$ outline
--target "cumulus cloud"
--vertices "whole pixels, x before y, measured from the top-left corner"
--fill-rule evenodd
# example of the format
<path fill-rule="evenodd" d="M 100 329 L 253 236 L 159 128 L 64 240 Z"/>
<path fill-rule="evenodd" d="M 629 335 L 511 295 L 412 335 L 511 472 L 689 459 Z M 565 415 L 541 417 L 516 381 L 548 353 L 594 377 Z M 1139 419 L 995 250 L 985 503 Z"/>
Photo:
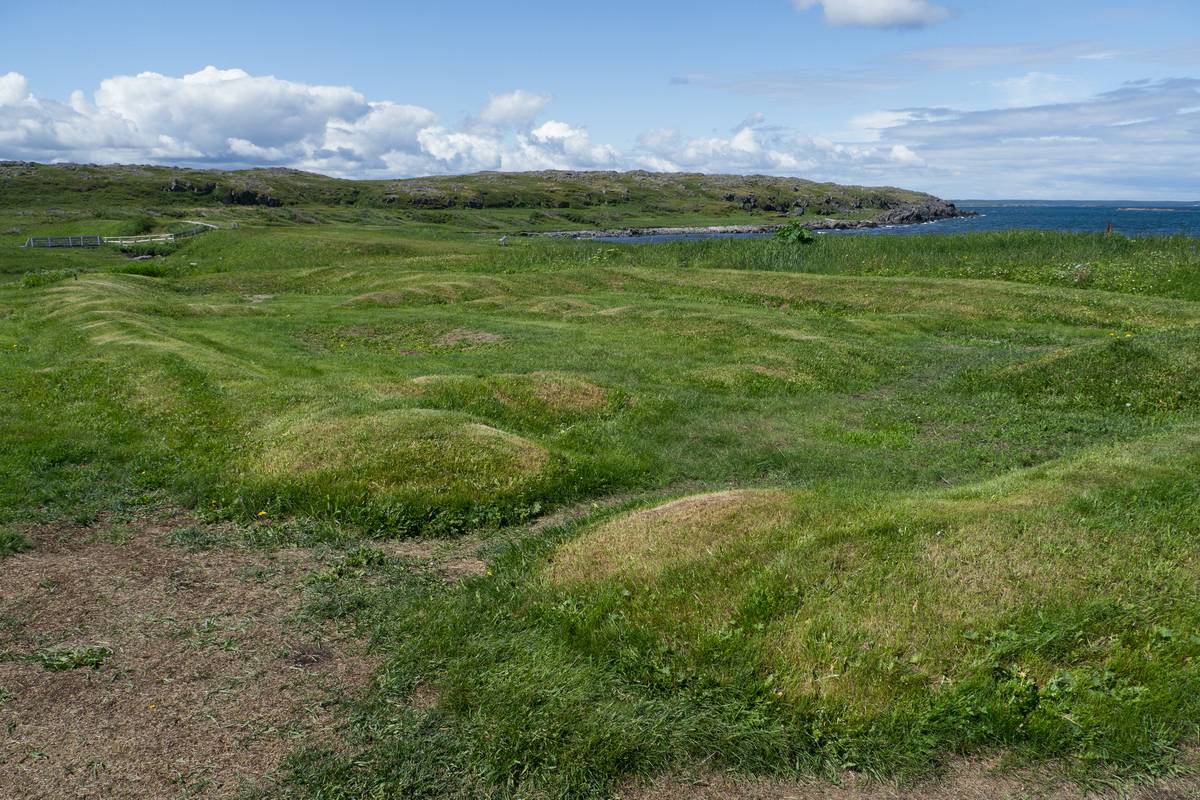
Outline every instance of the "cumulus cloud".
<path fill-rule="evenodd" d="M 504 94 L 491 96 L 479 114 L 479 121 L 486 125 L 501 127 L 524 127 L 530 124 L 552 99 L 548 94 L 536 93 L 518 89 Z"/>
<path fill-rule="evenodd" d="M 14 71 L 0 76 L 0 106 L 14 105 L 26 99 L 29 93 L 27 79 L 22 75 Z"/>
<path fill-rule="evenodd" d="M 951 15 L 947 9 L 928 0 L 793 0 L 794 6 L 802 12 L 821 5 L 827 23 L 834 26 L 870 27 L 875 28 L 912 28 L 925 27 L 947 19 Z"/>
<path fill-rule="evenodd" d="M 924 163 L 907 145 L 842 144 L 764 125 L 764 114 L 750 114 L 727 135 L 687 136 L 675 130 L 650 131 L 626 151 L 593 139 L 586 127 L 558 119 L 534 122 L 552 100 L 548 95 L 522 90 L 493 95 L 461 126 L 446 125 L 431 109 L 388 101 L 369 101 L 350 87 L 314 85 L 249 74 L 242 70 L 209 67 L 178 78 L 150 72 L 104 80 L 91 99 L 76 91 L 67 104 L 29 96 L 25 77 L 11 73 L 0 85 L 0 157 L 52 161 L 177 163 L 227 167 L 281 165 L 342 176 L 378 177 L 496 170 L 644 168 L 658 170 L 739 171 L 838 176 L 838 169 L 868 176 L 885 168 L 910 168 Z"/>
<path fill-rule="evenodd" d="M 990 109 L 902 108 L 860 113 L 847 121 L 843 132 L 823 136 L 768 124 L 764 114 L 753 113 L 731 128 L 718 128 L 703 136 L 668 127 L 648 130 L 626 149 L 595 140 L 585 126 L 555 118 L 538 121 L 550 102 L 547 96 L 521 90 L 492 96 L 462 125 L 447 124 L 431 109 L 384 100 L 368 100 L 350 87 L 311 85 L 210 67 L 178 78 L 152 73 L 106 79 L 91 97 L 77 91 L 65 102 L 38 97 L 18 72 L 0 76 L 0 158 L 48 161 L 167 163 L 220 167 L 279 165 L 348 177 L 393 177 L 491 170 L 568 169 L 633 169 L 782 174 L 842 182 L 901 184 L 949 196 L 1138 197 L 1195 195 L 1195 175 L 1200 174 L 1200 79 L 1137 81 L 1096 96 L 1047 103 L 1045 93 L 1007 98 Z M 1026 91 L 1023 82 L 994 86 L 995 90 Z M 1056 88 L 1057 81 L 1038 78 L 1027 83 Z"/>
<path fill-rule="evenodd" d="M 676 171 L 723 172 L 755 172 L 772 174 L 801 175 L 824 179 L 876 179 L 885 174 L 925 165 L 923 159 L 905 145 L 844 144 L 822 137 L 811 137 L 784 129 L 760 130 L 750 126 L 743 126 L 728 137 L 688 137 L 674 129 L 662 129 L 649 132 L 640 137 L 637 158 L 639 166 L 648 169 Z"/>
<path fill-rule="evenodd" d="M 91 98 L 76 91 L 66 103 L 31 96 L 26 78 L 15 72 L 0 77 L 0 158 L 94 162 L 141 161 L 220 166 L 284 165 L 345 176 L 408 175 L 513 168 L 513 164 L 560 165 L 614 163 L 616 150 L 591 143 L 583 128 L 529 130 L 536 116 L 551 101 L 548 95 L 521 90 L 491 96 L 462 130 L 447 128 L 431 109 L 387 101 L 370 101 L 350 87 L 307 84 L 210 66 L 178 78 L 152 72 L 104 79 Z"/>

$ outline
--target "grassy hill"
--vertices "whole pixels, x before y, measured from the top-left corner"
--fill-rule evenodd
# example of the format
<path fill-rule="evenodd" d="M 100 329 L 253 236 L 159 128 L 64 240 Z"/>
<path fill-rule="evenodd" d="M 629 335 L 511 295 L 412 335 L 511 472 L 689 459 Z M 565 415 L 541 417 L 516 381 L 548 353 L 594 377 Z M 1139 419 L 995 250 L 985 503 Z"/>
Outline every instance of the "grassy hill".
<path fill-rule="evenodd" d="M 984 758 L 1037 787 L 1168 780 L 1181 797 L 1200 724 L 1200 262 L 1194 240 L 1026 233 L 947 237 L 821 237 L 815 244 L 729 240 L 629 246 L 534 238 L 509 242 L 383 205 L 384 187 L 285 173 L 255 173 L 281 200 L 364 187 L 347 205 L 243 206 L 161 187 L 204 175 L 146 167 L 97 170 L 96 188 L 73 195 L 83 168 L 9 167 L 47 175 L 42 201 L 13 202 L 6 184 L 0 226 L 0 705 L 11 722 L 0 764 L 0 795 L 60 787 L 101 759 L 106 780 L 142 793 L 229 796 L 272 769 L 259 797 L 630 797 L 646 779 L 674 780 L 671 797 L 701 797 L 705 775 L 769 776 L 798 797 L 822 775 L 911 783 Z M 170 225 L 200 209 L 226 226 L 137 262 L 115 250 L 47 252 L 18 249 L 30 231 Z M 642 209 L 692 201 L 684 176 L 640 197 L 639 176 L 586 177 L 592 192 L 607 179 Z M 509 182 L 545 198 L 574 179 L 555 175 L 431 180 L 445 196 Z M 510 223 L 530 209 L 438 209 Z M 202 748 L 262 756 L 240 773 Z M 357 674 L 337 653 L 371 645 Z M 116 718 L 132 720 L 119 737 L 93 735 Z M 305 695 L 278 677 L 300 674 L 315 682 Z M 10 175 L 33 198 L 36 178 Z"/>
<path fill-rule="evenodd" d="M 449 222 L 483 228 L 498 221 L 539 229 L 652 223 L 761 222 L 779 217 L 864 219 L 901 206 L 937 201 L 932 196 L 900 189 L 844 186 L 792 178 L 637 172 L 565 172 L 492 173 L 397 180 L 343 180 L 290 169 L 260 169 L 237 171 L 211 171 L 149 166 L 48 165 L 0 161 L 0 208 L 145 208 L 169 213 L 181 209 L 253 206 L 302 210 L 318 220 L 323 210 L 345 219 L 345 209 L 377 209 L 389 213 L 380 217 Z"/>

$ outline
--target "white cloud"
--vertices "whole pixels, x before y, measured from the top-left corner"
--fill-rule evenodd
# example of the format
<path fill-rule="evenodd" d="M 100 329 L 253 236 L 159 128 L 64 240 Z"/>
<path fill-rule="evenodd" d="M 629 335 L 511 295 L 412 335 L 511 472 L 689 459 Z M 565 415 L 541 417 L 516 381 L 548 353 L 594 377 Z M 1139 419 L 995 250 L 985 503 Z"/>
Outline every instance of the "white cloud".
<path fill-rule="evenodd" d="M 105 79 L 90 100 L 83 92 L 73 92 L 68 103 L 30 97 L 26 77 L 14 72 L 0 77 L 0 158 L 58 161 L 105 162 L 126 161 L 188 163 L 217 166 L 285 165 L 345 176 L 429 174 L 518 167 L 512 165 L 567 166 L 615 163 L 619 154 L 611 146 L 592 144 L 585 129 L 558 123 L 529 132 L 528 127 L 550 100 L 548 95 L 521 90 L 491 96 L 464 130 L 446 128 L 431 109 L 385 101 L 369 101 L 350 87 L 307 84 L 211 66 L 177 78 L 151 72 Z"/>
<path fill-rule="evenodd" d="M 1091 42 L 1070 42 L 1061 44 L 1040 44 L 956 45 L 933 47 L 910 50 L 899 54 L 899 60 L 920 63 L 939 70 L 960 70 L 1005 67 L 1032 66 L 1060 62 L 1070 62 L 1081 59 L 1107 58 L 1110 54 L 1102 54 L 1097 52 L 1101 45 Z"/>
<path fill-rule="evenodd" d="M 393 152 L 418 153 L 421 147 L 418 137 L 421 131 L 436 125 L 438 116 L 426 108 L 383 101 L 370 103 L 367 113 L 352 119 L 327 119 L 324 130 L 323 147 L 330 150 L 343 151 L 365 161 Z"/>
<path fill-rule="evenodd" d="M 1014 108 L 954 112 L 946 109 L 910 110 L 910 120 L 881 129 L 881 140 L 912 147 L 931 165 L 924 176 L 927 187 L 949 196 L 981 196 L 1065 198 L 1195 197 L 1197 190 L 1196 175 L 1200 174 L 1200 125 L 1194 117 L 1179 112 L 1195 106 L 1200 98 L 1200 79 L 1183 78 L 1129 83 L 1113 91 L 1075 101 Z"/>
<path fill-rule="evenodd" d="M 744 125 L 728 137 L 685 137 L 680 132 L 669 129 L 651 131 L 640 137 L 636 164 L 646 169 L 712 172 L 756 172 L 844 180 L 879 180 L 881 174 L 925 166 L 924 161 L 906 145 L 843 144 L 821 137 L 810 137 L 786 130 L 760 130 Z"/>
<path fill-rule="evenodd" d="M 791 101 L 818 102 L 844 102 L 848 96 L 894 90 L 914 83 L 916 79 L 910 72 L 906 73 L 892 68 L 873 68 L 859 69 L 821 69 L 762 72 L 739 75 L 726 75 L 710 73 L 693 73 L 672 78 L 671 85 L 718 89 L 736 94 L 756 95 Z"/>
<path fill-rule="evenodd" d="M 849 137 L 857 141 L 876 141 L 880 140 L 885 129 L 898 126 L 914 120 L 914 112 L 902 110 L 886 110 L 863 113 L 852 117 L 849 122 Z"/>
<path fill-rule="evenodd" d="M 534 142 L 534 149 L 543 157 L 551 160 L 562 168 L 581 167 L 611 167 L 620 163 L 621 153 L 615 148 L 609 145 L 597 145 L 592 143 L 588 132 L 585 128 L 573 126 L 560 121 L 550 120 L 532 131 L 528 141 Z"/>
<path fill-rule="evenodd" d="M 947 19 L 951 14 L 947 9 L 928 0 L 793 0 L 794 7 L 803 11 L 822 5 L 825 19 L 829 25 L 883 28 L 912 28 L 928 26 Z"/>
<path fill-rule="evenodd" d="M 925 161 L 921 158 L 907 146 L 902 144 L 897 144 L 890 149 L 889 154 L 891 160 L 898 164 L 922 166 L 925 166 Z"/>
<path fill-rule="evenodd" d="M 904 108 L 861 113 L 849 119 L 843 132 L 825 136 L 769 125 L 762 114 L 751 114 L 734 127 L 697 136 L 670 127 L 645 131 L 632 146 L 622 149 L 594 140 L 586 127 L 559 119 L 533 122 L 544 109 L 543 95 L 520 91 L 491 97 L 464 125 L 447 125 L 431 109 L 388 101 L 369 101 L 351 88 L 303 84 L 231 70 L 206 69 L 177 78 L 151 73 L 106 79 L 91 98 L 77 91 L 65 103 L 30 95 L 27 79 L 15 72 L 0 77 L 0 158 L 46 161 L 169 163 L 216 167 L 279 165 L 349 177 L 393 177 L 491 170 L 566 169 L 639 169 L 781 174 L 841 182 L 905 185 L 951 196 L 1132 197 L 1196 196 L 1200 159 L 1200 79 L 1137 81 L 1100 95 L 1063 102 L 1037 102 L 972 111 L 942 108 Z"/>
<path fill-rule="evenodd" d="M 534 93 L 519 89 L 505 94 L 492 95 L 479 114 L 479 121 L 486 125 L 498 127 L 512 127 L 519 128 L 528 126 L 545 107 L 551 102 L 552 98 L 548 94 Z"/>
<path fill-rule="evenodd" d="M 211 66 L 177 79 L 148 71 L 134 76 L 120 76 L 103 80 L 94 98 L 97 108 L 129 121 L 138 131 L 152 131 L 190 142 L 205 152 L 216 149 L 232 137 L 253 142 L 260 146 L 273 147 L 296 141 L 320 141 L 329 118 L 354 119 L 370 110 L 362 96 L 348 87 L 312 85 L 250 75 L 240 69 L 220 70 Z"/>
<path fill-rule="evenodd" d="M 14 105 L 26 99 L 29 95 L 27 79 L 22 75 L 15 72 L 9 72 L 0 76 L 0 106 Z"/>
<path fill-rule="evenodd" d="M 1065 102 L 1078 98 L 1079 94 L 1071 78 L 1059 75 L 1034 71 L 1020 76 L 994 81 L 990 84 L 999 90 L 1004 105 L 1010 107 L 1031 106 Z"/>

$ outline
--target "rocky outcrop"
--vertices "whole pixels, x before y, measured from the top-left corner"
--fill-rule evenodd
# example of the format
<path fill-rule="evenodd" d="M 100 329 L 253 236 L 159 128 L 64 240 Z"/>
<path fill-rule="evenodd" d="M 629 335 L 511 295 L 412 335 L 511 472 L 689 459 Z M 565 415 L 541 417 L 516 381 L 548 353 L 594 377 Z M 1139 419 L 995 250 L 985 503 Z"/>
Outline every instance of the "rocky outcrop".
<path fill-rule="evenodd" d="M 873 219 L 853 220 L 829 218 L 804 222 L 804 227 L 814 230 L 845 230 L 875 228 L 882 226 L 916 224 L 951 218 L 977 216 L 975 212 L 959 210 L 953 203 L 934 199 L 926 202 L 903 204 L 884 210 Z M 603 230 L 560 231 L 540 233 L 521 233 L 527 235 L 565 238 L 603 238 L 669 235 L 769 233 L 782 229 L 783 224 L 750 224 L 746 225 L 630 228 Z"/>
<path fill-rule="evenodd" d="M 225 202 L 235 205 L 259 205 L 271 207 L 278 207 L 282 205 L 281 201 L 271 195 L 251 189 L 241 189 L 231 188 L 225 198 Z"/>
<path fill-rule="evenodd" d="M 165 187 L 165 191 L 172 193 L 191 193 L 201 195 L 207 195 L 212 193 L 216 187 L 216 183 L 208 182 L 198 185 L 189 180 L 182 180 L 178 178 L 172 178 L 171 182 Z"/>
<path fill-rule="evenodd" d="M 940 200 L 932 200 L 926 202 L 904 205 L 886 210 L 875 218 L 876 224 L 883 225 L 917 224 L 942 219 L 969 216 L 976 216 L 975 212 L 965 212 L 959 209 L 952 203 Z"/>

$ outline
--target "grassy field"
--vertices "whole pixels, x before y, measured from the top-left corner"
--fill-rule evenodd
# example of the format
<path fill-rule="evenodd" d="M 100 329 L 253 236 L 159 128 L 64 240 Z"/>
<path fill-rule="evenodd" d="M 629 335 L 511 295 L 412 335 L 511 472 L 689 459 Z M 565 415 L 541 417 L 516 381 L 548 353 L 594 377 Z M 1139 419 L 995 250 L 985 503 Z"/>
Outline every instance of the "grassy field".
<path fill-rule="evenodd" d="M 198 517 L 170 541 L 195 552 L 318 553 L 304 582 L 304 618 L 356 630 L 378 660 L 373 679 L 352 701 L 336 741 L 296 739 L 268 797 L 602 797 L 634 779 L 709 769 L 790 779 L 855 772 L 884 781 L 926 779 L 962 756 L 1001 756 L 1014 770 L 1048 765 L 1082 786 L 1168 774 L 1185 765 L 1200 723 L 1200 264 L 1195 240 L 1023 233 L 941 237 L 828 237 L 806 246 L 757 239 L 640 246 L 518 238 L 503 247 L 480 226 L 331 206 L 313 221 L 284 208 L 211 208 L 208 218 L 225 226 L 137 262 L 115 251 L 20 251 L 28 234 L 125 232 L 177 219 L 153 207 L 103 213 L 7 208 L 0 219 L 0 559 L 35 559 L 38 526 L 104 524 L 170 506 Z M 472 542 L 487 566 L 453 581 L 422 568 L 404 542 Z M 482 211 L 498 229 L 530 211 Z M 0 674 L 0 705 L 21 703 Z M 11 646 L 0 661 L 34 657 Z"/>

